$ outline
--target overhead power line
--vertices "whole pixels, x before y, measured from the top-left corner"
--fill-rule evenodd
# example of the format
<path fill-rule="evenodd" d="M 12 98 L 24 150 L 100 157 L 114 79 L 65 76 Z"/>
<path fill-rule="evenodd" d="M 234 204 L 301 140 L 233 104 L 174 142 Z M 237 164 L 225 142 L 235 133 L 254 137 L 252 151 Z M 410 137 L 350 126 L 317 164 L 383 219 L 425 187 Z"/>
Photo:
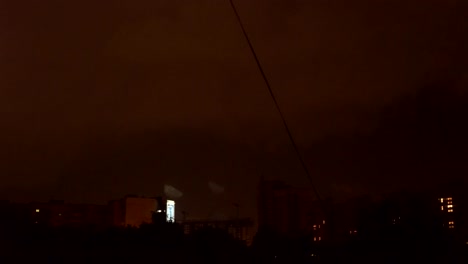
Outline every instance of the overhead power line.
<path fill-rule="evenodd" d="M 259 71 L 264 81 L 270 95 L 273 101 L 282 121 L 284 127 L 292 145 L 296 154 L 305 173 L 312 186 L 312 189 L 320 203 L 321 199 L 317 189 L 314 184 L 314 182 L 310 173 L 293 137 L 290 129 L 287 123 L 284 115 L 274 94 L 272 90 L 269 82 L 259 60 L 254 48 L 246 31 L 236 7 L 233 2 L 233 0 L 229 0 L 230 3 L 244 36 L 253 56 L 256 63 Z"/>

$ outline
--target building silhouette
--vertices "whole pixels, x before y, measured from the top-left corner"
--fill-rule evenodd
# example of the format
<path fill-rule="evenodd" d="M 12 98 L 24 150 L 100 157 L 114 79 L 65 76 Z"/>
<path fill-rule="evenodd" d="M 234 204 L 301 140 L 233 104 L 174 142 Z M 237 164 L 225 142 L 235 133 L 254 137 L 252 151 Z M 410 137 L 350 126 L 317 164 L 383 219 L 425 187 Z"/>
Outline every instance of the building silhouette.
<path fill-rule="evenodd" d="M 238 240 L 243 241 L 248 245 L 250 245 L 252 241 L 253 237 L 253 223 L 252 219 L 248 218 L 239 218 L 241 219 L 219 220 L 188 220 L 181 222 L 184 232 L 187 235 L 193 234 L 197 231 L 209 228 L 224 230 L 234 238 Z"/>
<path fill-rule="evenodd" d="M 292 237 L 306 234 L 319 233 L 323 232 L 326 221 L 323 209 L 310 188 L 298 188 L 290 186 L 280 181 L 261 181 L 259 185 L 258 200 L 258 221 L 259 229 L 269 230 L 278 234 Z M 323 239 L 319 234 L 320 238 L 315 239 Z"/>

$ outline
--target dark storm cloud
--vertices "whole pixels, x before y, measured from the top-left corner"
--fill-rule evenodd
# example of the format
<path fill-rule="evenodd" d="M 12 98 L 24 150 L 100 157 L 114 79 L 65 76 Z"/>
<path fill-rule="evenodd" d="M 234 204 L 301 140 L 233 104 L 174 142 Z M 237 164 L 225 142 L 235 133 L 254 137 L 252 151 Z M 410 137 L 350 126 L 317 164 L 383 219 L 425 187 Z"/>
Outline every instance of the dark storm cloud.
<path fill-rule="evenodd" d="M 259 53 L 264 62 L 274 87 L 281 88 L 277 91 L 284 103 L 286 111 L 290 111 L 292 115 L 302 119 L 301 112 L 309 111 L 320 121 L 302 132 L 310 133 L 323 133 L 322 126 L 326 129 L 326 133 L 334 133 L 335 129 L 321 120 L 322 119 L 343 123 L 342 116 L 354 111 L 373 111 L 384 104 L 391 103 L 392 98 L 415 89 L 428 79 L 461 67 L 466 70 L 466 60 L 467 54 L 463 47 L 467 43 L 465 22 L 461 20 L 467 9 L 460 2 L 434 1 L 427 1 L 423 4 L 419 1 L 292 1 L 296 7 L 281 11 L 287 6 L 292 7 L 285 1 L 251 1 L 251 4 L 243 4 L 252 13 L 265 11 L 267 19 L 259 21 L 254 19 L 253 15 L 247 17 L 254 40 L 261 46 Z"/>
<path fill-rule="evenodd" d="M 186 207 L 203 208 L 200 204 L 214 202 L 207 184 L 212 181 L 224 186 L 225 205 L 238 198 L 252 213 L 256 177 L 288 178 L 297 183 L 305 181 L 277 115 L 227 1 L 55 1 L 49 1 L 0 1 L 0 117 L 3 122 L 0 140 L 1 172 L 4 177 L 3 185 L 10 198 L 46 198 L 52 193 L 76 200 L 103 201 L 133 192 L 149 195 L 161 194 L 163 184 L 170 184 L 182 190 L 184 197 L 202 195 L 199 204 Z M 254 1 L 238 0 L 236 4 L 296 139 L 303 151 L 320 146 L 328 155 L 311 155 L 310 166 L 322 187 L 334 182 L 338 189 L 347 190 L 345 173 L 316 163 L 339 164 L 343 155 L 353 155 L 352 147 L 340 154 L 327 150 L 335 148 L 339 153 L 342 147 L 326 139 L 349 137 L 349 133 L 368 132 L 375 128 L 375 113 L 403 94 L 409 94 L 439 75 L 457 81 L 466 69 L 465 4 L 458 1 L 307 1 L 288 0 Z"/>
<path fill-rule="evenodd" d="M 318 143 L 308 151 L 309 158 L 316 161 L 314 171 L 319 175 L 327 176 L 336 175 L 346 175 L 345 180 L 338 182 L 351 187 L 354 191 L 378 193 L 384 190 L 389 191 L 402 188 L 412 189 L 419 188 L 432 188 L 439 184 L 441 179 L 446 182 L 465 176 L 468 170 L 465 161 L 468 155 L 466 134 L 468 130 L 468 126 L 462 121 L 468 113 L 468 99 L 466 85 L 462 91 L 454 87 L 452 82 L 446 80 L 426 87 L 412 95 L 400 97 L 392 104 L 375 115 L 374 128 L 366 133 L 349 134 L 347 137 L 333 138 Z M 339 188 L 330 188 L 337 195 L 347 191 Z"/>

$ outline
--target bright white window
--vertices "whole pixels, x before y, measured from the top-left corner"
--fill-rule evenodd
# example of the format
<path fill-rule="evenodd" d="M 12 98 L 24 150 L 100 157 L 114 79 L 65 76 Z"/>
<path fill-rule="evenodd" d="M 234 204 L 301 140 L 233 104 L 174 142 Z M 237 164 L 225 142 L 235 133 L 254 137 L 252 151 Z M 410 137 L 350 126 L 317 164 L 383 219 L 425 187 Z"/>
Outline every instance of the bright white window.
<path fill-rule="evenodd" d="M 443 211 L 444 210 L 444 206 L 441 206 L 441 210 Z"/>
<path fill-rule="evenodd" d="M 175 202 L 172 200 L 167 200 L 166 203 L 166 221 L 169 222 L 175 222 Z"/>
<path fill-rule="evenodd" d="M 453 205 L 447 205 L 447 208 L 453 208 Z"/>
<path fill-rule="evenodd" d="M 40 209 L 38 209 L 34 210 L 38 213 L 40 212 Z"/>
<path fill-rule="evenodd" d="M 448 212 L 453 212 L 453 209 L 448 209 Z"/>

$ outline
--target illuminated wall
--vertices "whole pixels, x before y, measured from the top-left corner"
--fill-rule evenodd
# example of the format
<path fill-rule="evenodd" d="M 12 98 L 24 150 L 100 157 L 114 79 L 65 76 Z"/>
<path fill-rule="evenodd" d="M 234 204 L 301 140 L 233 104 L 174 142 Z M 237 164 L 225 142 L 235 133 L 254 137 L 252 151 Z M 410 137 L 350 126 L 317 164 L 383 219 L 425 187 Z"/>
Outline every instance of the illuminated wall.
<path fill-rule="evenodd" d="M 167 200 L 166 207 L 166 221 L 169 222 L 175 222 L 175 202 L 172 200 Z"/>
<path fill-rule="evenodd" d="M 156 199 L 151 198 L 131 197 L 125 197 L 125 226 L 131 226 L 138 227 L 144 223 L 152 223 L 152 215 L 154 211 L 155 211 L 157 207 L 157 203 Z"/>

